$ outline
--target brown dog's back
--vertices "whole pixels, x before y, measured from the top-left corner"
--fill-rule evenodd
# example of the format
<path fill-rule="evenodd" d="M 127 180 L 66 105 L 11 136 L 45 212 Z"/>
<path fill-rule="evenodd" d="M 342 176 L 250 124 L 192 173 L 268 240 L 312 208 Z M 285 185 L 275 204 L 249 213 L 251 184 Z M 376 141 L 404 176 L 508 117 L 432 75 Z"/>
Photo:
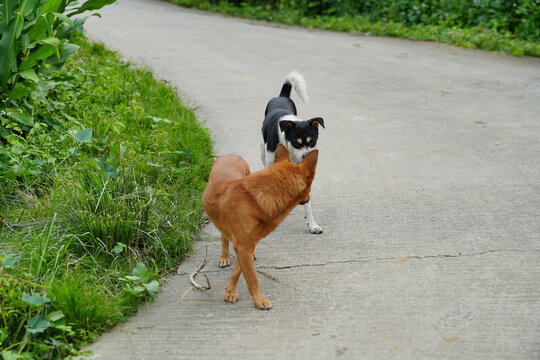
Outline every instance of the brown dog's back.
<path fill-rule="evenodd" d="M 209 218 L 224 235 L 228 234 L 231 231 L 227 231 L 228 226 L 224 223 L 228 221 L 227 213 L 231 212 L 227 208 L 232 205 L 233 201 L 232 197 L 236 197 L 237 192 L 230 192 L 238 184 L 237 180 L 251 174 L 248 163 L 240 156 L 233 154 L 228 154 L 217 157 L 212 167 L 208 183 L 202 198 L 203 206 Z"/>
<path fill-rule="evenodd" d="M 235 179 L 243 177 L 250 174 L 250 169 L 248 164 L 241 156 L 233 154 L 228 154 L 217 157 L 213 164 L 212 169 L 210 176 L 209 183 L 220 182 L 227 179 Z"/>

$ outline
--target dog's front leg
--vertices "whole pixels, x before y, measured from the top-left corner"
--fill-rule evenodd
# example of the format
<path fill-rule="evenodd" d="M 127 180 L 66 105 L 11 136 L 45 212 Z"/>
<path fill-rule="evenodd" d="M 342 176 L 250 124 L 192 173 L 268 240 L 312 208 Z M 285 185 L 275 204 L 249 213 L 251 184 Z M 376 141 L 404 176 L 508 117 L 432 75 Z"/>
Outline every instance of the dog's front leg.
<path fill-rule="evenodd" d="M 310 233 L 315 234 L 319 234 L 323 232 L 322 228 L 315 222 L 312 210 L 309 199 L 307 202 L 303 203 L 305 215 L 305 219 L 307 220 L 307 225 L 308 223 Z"/>
<path fill-rule="evenodd" d="M 237 262 L 235 263 L 240 263 L 241 270 L 244 275 L 248 288 L 253 300 L 254 304 L 258 309 L 263 310 L 269 310 L 272 306 L 270 301 L 262 297 L 260 291 L 258 279 L 256 273 L 255 267 L 253 263 L 253 259 L 254 247 L 250 249 L 246 247 L 239 247 L 241 246 L 235 248 L 237 255 Z"/>

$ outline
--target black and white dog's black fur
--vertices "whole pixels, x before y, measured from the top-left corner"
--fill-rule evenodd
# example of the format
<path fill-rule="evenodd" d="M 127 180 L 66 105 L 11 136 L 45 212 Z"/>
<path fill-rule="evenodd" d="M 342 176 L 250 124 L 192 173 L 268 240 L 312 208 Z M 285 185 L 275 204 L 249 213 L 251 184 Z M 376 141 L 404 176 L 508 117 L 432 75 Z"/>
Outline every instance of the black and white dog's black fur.
<path fill-rule="evenodd" d="M 316 147 L 318 138 L 318 129 L 321 125 L 324 129 L 324 121 L 320 116 L 309 120 L 302 120 L 297 117 L 297 112 L 295 104 L 290 97 L 292 87 L 304 102 L 308 102 L 307 90 L 304 78 L 299 72 L 291 72 L 288 75 L 282 87 L 279 97 L 272 98 L 268 103 L 265 112 L 265 117 L 262 128 L 263 142 L 261 149 L 261 155 L 262 161 L 265 167 L 271 166 L 274 161 L 274 154 L 277 148 L 278 143 L 282 143 L 288 149 L 291 162 L 297 164 L 301 163 L 308 152 Z M 322 228 L 315 222 L 309 200 L 304 204 L 305 216 L 311 233 L 315 234 L 322 233 Z"/>

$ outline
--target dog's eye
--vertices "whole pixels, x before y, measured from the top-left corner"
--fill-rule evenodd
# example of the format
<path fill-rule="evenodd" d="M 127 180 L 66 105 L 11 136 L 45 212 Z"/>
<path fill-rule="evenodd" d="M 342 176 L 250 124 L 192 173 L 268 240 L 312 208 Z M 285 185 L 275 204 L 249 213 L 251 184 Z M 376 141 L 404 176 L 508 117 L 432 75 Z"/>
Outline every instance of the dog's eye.
<path fill-rule="evenodd" d="M 302 139 L 298 138 L 300 139 L 297 140 L 298 144 L 302 144 Z"/>

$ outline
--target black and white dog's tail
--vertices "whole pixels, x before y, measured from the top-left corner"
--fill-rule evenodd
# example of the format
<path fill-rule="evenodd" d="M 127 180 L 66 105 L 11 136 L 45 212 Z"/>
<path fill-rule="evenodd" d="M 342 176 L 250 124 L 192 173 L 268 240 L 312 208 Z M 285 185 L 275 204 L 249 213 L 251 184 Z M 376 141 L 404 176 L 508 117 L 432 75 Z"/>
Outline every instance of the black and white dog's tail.
<path fill-rule="evenodd" d="M 285 97 L 290 98 L 291 92 L 292 87 L 299 96 L 306 104 L 309 103 L 305 79 L 299 72 L 293 71 L 288 74 L 283 86 L 279 95 L 281 97 Z"/>

